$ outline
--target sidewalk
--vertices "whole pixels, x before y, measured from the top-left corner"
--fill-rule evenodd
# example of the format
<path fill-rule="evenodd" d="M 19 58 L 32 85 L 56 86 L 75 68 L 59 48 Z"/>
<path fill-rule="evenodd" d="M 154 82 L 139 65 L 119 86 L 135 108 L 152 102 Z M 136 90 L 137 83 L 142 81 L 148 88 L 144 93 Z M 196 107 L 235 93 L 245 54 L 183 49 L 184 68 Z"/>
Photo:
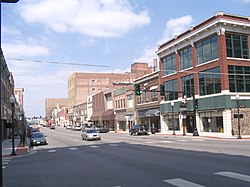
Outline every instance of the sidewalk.
<path fill-rule="evenodd" d="M 12 139 L 7 139 L 2 142 L 2 157 L 11 157 L 12 149 Z M 21 139 L 14 139 L 15 143 L 15 148 L 16 156 L 25 155 L 30 153 L 29 145 L 28 144 L 24 146 L 19 146 L 20 140 Z M 29 139 L 26 139 L 26 143 L 28 140 Z"/>

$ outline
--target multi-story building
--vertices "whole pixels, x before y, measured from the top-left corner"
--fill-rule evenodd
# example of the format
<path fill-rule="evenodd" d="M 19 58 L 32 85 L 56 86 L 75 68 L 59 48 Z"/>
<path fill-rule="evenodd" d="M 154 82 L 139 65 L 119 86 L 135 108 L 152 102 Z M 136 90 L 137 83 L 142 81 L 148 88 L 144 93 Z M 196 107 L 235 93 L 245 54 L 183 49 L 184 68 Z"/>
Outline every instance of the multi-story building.
<path fill-rule="evenodd" d="M 25 112 L 22 110 L 24 109 L 23 105 L 24 107 L 23 103 L 24 99 L 24 88 L 14 88 L 14 94 L 17 102 L 19 103 L 20 109 L 21 112 Z"/>
<path fill-rule="evenodd" d="M 66 98 L 46 98 L 45 101 L 45 115 L 46 119 L 51 119 L 52 117 L 52 111 L 55 107 L 59 106 L 62 107 L 66 107 L 67 105 L 68 99 Z"/>
<path fill-rule="evenodd" d="M 143 125 L 148 125 L 150 130 L 153 128 L 157 130 L 158 131 L 160 131 L 161 127 L 160 120 L 160 103 L 161 99 L 159 91 L 159 75 L 158 71 L 157 71 L 139 78 L 134 81 L 134 84 L 140 85 L 141 93 L 140 95 L 135 95 L 134 104 L 135 114 L 135 119 L 136 123 L 145 124 Z"/>
<path fill-rule="evenodd" d="M 95 110 L 88 104 L 90 104 L 89 100 L 91 95 L 107 90 L 119 89 L 125 85 L 133 83 L 134 79 L 149 73 L 153 70 L 150 66 L 149 68 L 147 63 L 135 63 L 131 65 L 131 72 L 121 73 L 92 73 L 76 72 L 71 75 L 68 80 L 68 100 L 69 116 L 69 120 L 72 125 L 73 121 L 73 108 L 74 106 L 87 101 L 88 113 Z M 95 115 L 91 115 L 87 114 L 88 116 L 87 120 L 90 120 L 91 116 L 93 120 Z"/>
<path fill-rule="evenodd" d="M 95 73 L 79 72 L 75 72 L 69 77 L 68 82 L 68 103 L 69 111 L 74 108 L 73 107 L 73 106 L 87 101 L 88 96 L 92 94 L 99 93 L 105 90 L 119 88 L 123 86 L 121 83 L 127 84 L 128 83 L 133 83 L 134 79 L 149 73 L 153 70 L 150 66 L 149 68 L 147 63 L 135 63 L 131 65 L 131 72 L 127 73 Z"/>
<path fill-rule="evenodd" d="M 158 47 L 157 55 L 160 59 L 160 82 L 165 85 L 166 94 L 165 101 L 161 101 L 161 114 L 162 124 L 161 131 L 167 132 L 173 129 L 178 130 L 182 133 L 182 124 L 186 124 L 187 131 L 192 133 L 196 127 L 199 133 L 212 134 L 218 133 L 226 135 L 237 134 L 250 134 L 250 119 L 249 115 L 250 109 L 250 61 L 249 57 L 250 35 L 250 18 L 246 16 L 240 16 L 219 12 L 210 18 L 168 41 Z M 185 94 L 187 98 L 186 112 L 181 110 L 181 106 Z M 238 108 L 240 113 L 244 115 L 238 115 Z M 198 99 L 194 103 L 193 99 Z M 238 118 L 239 116 L 244 118 Z"/>

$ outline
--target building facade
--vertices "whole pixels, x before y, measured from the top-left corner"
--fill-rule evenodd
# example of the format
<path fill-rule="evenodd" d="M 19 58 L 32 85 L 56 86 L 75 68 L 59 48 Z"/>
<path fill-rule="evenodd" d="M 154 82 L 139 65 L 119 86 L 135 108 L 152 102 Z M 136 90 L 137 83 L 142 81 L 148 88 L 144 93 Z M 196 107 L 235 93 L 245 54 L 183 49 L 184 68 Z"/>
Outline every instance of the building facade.
<path fill-rule="evenodd" d="M 165 85 L 166 91 L 164 101 L 161 102 L 160 106 L 162 126 L 161 131 L 168 132 L 174 129 L 182 133 L 184 128 L 191 133 L 197 128 L 198 132 L 204 134 L 211 134 L 219 133 L 225 135 L 239 134 L 239 128 L 241 134 L 250 134 L 249 116 L 250 108 L 250 61 L 249 56 L 250 36 L 250 21 L 249 17 L 229 14 L 219 12 L 207 20 L 166 42 L 158 47 L 157 54 L 160 60 L 160 83 Z M 237 114 L 238 108 L 243 117 L 239 120 L 234 116 Z M 184 103 L 186 105 L 185 110 L 181 107 Z"/>
<path fill-rule="evenodd" d="M 46 98 L 45 101 L 45 118 L 49 120 L 50 119 L 52 118 L 52 111 L 55 107 L 59 106 L 60 107 L 66 107 L 68 102 L 68 99 L 66 98 Z"/>
<path fill-rule="evenodd" d="M 141 124 L 148 125 L 149 129 L 153 128 L 154 129 L 159 132 L 161 128 L 160 117 L 160 103 L 161 99 L 159 91 L 159 73 L 158 71 L 144 76 L 134 81 L 134 84 L 136 84 L 140 85 L 141 93 L 140 95 L 135 95 L 134 103 L 135 115 L 135 122 Z"/>

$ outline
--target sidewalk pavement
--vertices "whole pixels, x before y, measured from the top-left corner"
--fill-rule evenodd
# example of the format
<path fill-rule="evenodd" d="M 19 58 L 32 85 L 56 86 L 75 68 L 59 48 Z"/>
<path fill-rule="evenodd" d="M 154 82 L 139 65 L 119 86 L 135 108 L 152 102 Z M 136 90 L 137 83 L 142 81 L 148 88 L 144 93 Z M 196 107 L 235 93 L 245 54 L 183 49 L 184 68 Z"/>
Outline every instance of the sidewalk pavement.
<path fill-rule="evenodd" d="M 20 143 L 20 139 L 16 139 L 15 137 L 14 141 L 16 156 L 25 155 L 30 153 L 29 145 L 27 143 L 25 146 L 21 146 Z M 7 139 L 2 142 L 2 157 L 11 157 L 12 149 L 12 139 Z M 26 139 L 26 142 L 28 142 L 28 139 Z"/>
<path fill-rule="evenodd" d="M 224 140 L 228 139 L 232 140 L 236 139 L 234 140 L 248 140 L 249 142 L 250 138 L 250 135 L 241 135 L 242 139 L 237 139 L 238 135 L 225 135 L 222 133 L 207 133 L 199 132 L 199 136 L 193 136 L 193 133 L 186 133 L 186 136 L 189 137 L 195 137 L 193 138 L 201 137 L 211 139 L 219 139 L 223 140 L 224 138 Z M 173 135 L 173 134 L 169 132 L 170 133 L 166 133 L 156 132 L 155 135 L 164 136 L 183 136 L 183 134 L 181 133 L 177 133 L 176 131 L 176 135 Z M 125 133 L 129 134 L 129 131 L 118 130 L 118 131 L 114 132 L 116 131 L 111 131 L 109 132 L 118 133 Z M 149 134 L 151 134 L 150 132 Z"/>

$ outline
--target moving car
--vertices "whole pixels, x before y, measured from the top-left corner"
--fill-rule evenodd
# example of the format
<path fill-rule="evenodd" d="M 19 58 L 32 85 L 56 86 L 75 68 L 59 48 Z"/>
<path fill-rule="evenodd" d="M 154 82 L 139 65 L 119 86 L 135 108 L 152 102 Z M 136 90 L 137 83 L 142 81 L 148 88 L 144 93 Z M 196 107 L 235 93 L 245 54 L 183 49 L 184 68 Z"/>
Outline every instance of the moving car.
<path fill-rule="evenodd" d="M 132 135 L 138 135 L 143 134 L 144 135 L 148 135 L 148 126 L 147 125 L 135 124 L 137 125 L 133 125 L 131 129 L 129 130 L 129 134 Z"/>
<path fill-rule="evenodd" d="M 97 130 L 93 128 L 89 129 L 87 129 L 83 130 L 81 136 L 82 140 L 101 140 L 101 136 L 99 132 L 97 132 Z"/>
<path fill-rule="evenodd" d="M 41 132 L 36 132 L 32 133 L 32 134 L 30 138 L 30 144 L 31 146 L 38 145 L 47 145 L 48 143 L 47 144 L 46 136 Z"/>
<path fill-rule="evenodd" d="M 102 133 L 106 133 L 109 132 L 108 128 L 100 126 L 95 126 L 95 128 L 98 132 Z"/>

